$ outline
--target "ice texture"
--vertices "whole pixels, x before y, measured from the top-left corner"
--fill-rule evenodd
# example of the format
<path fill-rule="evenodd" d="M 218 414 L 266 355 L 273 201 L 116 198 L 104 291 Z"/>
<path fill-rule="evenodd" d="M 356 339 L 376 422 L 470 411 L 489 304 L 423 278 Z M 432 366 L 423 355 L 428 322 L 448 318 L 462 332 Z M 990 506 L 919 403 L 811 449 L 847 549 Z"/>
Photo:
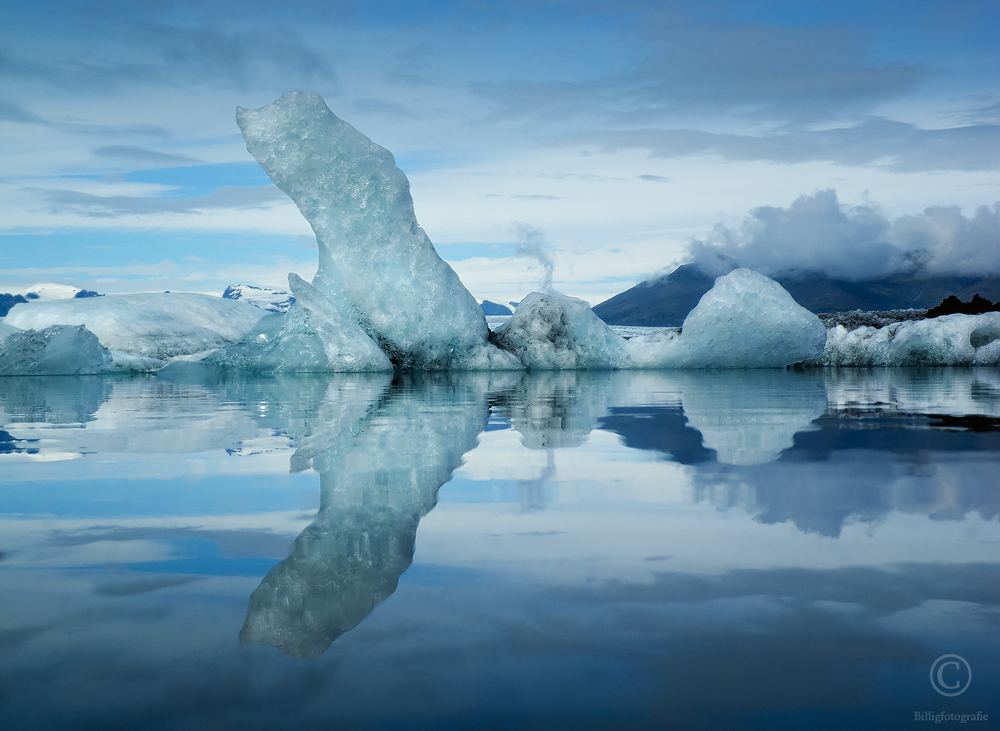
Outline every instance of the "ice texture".
<path fill-rule="evenodd" d="M 36 302 L 15 305 L 6 318 L 8 324 L 24 329 L 41 329 L 56 325 L 84 326 L 96 335 L 102 345 L 110 350 L 167 361 L 180 356 L 188 356 L 216 349 L 240 338 L 252 328 L 262 315 L 261 309 L 246 303 L 194 293 L 151 293 Z"/>
<path fill-rule="evenodd" d="M 576 369 L 607 369 L 627 367 L 626 342 L 597 317 L 585 301 L 564 295 L 533 292 L 523 299 L 512 316 L 491 335 L 491 339 L 502 349 L 512 353 L 528 368 L 543 370 Z"/>
<path fill-rule="evenodd" d="M 1000 365 L 1000 313 L 986 313 L 979 315 L 954 314 L 924 320 L 895 323 L 882 328 L 862 327 L 852 330 L 840 326 L 830 329 L 824 352 L 814 362 L 819 365 L 868 367 L 875 366 L 933 366 Z"/>
<path fill-rule="evenodd" d="M 97 337 L 83 326 L 65 326 L 57 325 L 38 330 L 31 329 L 12 333 L 0 340 L 0 376 L 63 375 L 92 375 L 100 373 L 113 362 L 110 352 L 100 344 Z"/>
<path fill-rule="evenodd" d="M 561 295 L 531 293 L 519 306 L 514 315 L 491 336 L 500 347 L 515 354 L 526 366 L 533 369 L 702 368 L 771 368 L 788 366 L 820 355 L 826 341 L 826 330 L 818 317 L 796 303 L 782 287 L 768 277 L 748 269 L 738 269 L 720 278 L 685 319 L 680 334 L 665 332 L 624 340 L 594 314 L 584 301 Z"/>
<path fill-rule="evenodd" d="M 258 110 L 238 108 L 236 118 L 251 154 L 279 188 L 292 198 L 316 234 L 319 251 L 319 267 L 313 283 L 343 316 L 358 323 L 380 346 L 397 367 L 426 369 L 518 367 L 518 363 L 494 350 L 487 342 L 488 329 L 482 310 L 449 265 L 440 258 L 415 217 L 408 181 L 388 151 L 333 114 L 318 94 L 295 91 Z"/>
<path fill-rule="evenodd" d="M 289 277 L 289 286 L 294 295 L 294 303 L 286 315 L 274 314 L 263 317 L 250 332 L 237 342 L 212 353 L 205 360 L 211 364 L 239 370 L 277 372 L 363 372 L 392 371 L 392 364 L 374 341 L 354 322 L 345 318 L 311 285 L 293 273 Z"/>
<path fill-rule="evenodd" d="M 14 327 L 8 323 L 2 318 L 0 318 L 0 340 L 7 337 L 7 336 L 16 332 L 20 332 L 21 328 Z"/>
<path fill-rule="evenodd" d="M 683 322 L 680 336 L 671 341 L 662 359 L 654 349 L 635 344 L 631 348 L 635 364 L 645 367 L 659 366 L 705 368 L 769 368 L 786 366 L 813 358 L 822 353 L 826 340 L 826 329 L 817 316 L 797 303 L 783 287 L 768 277 L 750 269 L 740 268 L 718 278 L 710 291 L 705 294 Z"/>

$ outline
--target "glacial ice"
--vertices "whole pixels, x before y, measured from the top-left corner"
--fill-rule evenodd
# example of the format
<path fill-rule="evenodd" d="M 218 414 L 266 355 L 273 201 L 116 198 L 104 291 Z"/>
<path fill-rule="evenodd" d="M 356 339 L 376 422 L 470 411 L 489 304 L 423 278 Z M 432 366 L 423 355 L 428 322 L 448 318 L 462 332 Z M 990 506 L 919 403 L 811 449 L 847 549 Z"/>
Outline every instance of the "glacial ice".
<path fill-rule="evenodd" d="M 313 283 L 343 316 L 358 323 L 399 367 L 429 369 L 477 369 L 521 367 L 512 358 L 496 351 L 487 341 L 488 330 L 482 310 L 448 264 L 439 257 L 415 217 L 408 182 L 389 151 L 372 142 L 352 126 L 336 117 L 317 93 L 294 92 L 258 110 L 239 108 L 236 117 L 249 151 L 280 189 L 290 196 L 315 231 L 319 249 L 319 267 Z"/>
<path fill-rule="evenodd" d="M 638 341 L 631 346 L 632 363 L 639 367 L 723 368 L 770 368 L 786 366 L 813 358 L 823 352 L 827 331 L 817 316 L 796 303 L 789 293 L 775 281 L 753 270 L 741 268 L 719 278 L 684 320 L 679 337 L 664 344 Z"/>
<path fill-rule="evenodd" d="M 818 365 L 867 367 L 876 366 L 941 366 L 1000 365 L 1000 313 L 986 313 L 979 315 L 956 314 L 923 320 L 895 323 L 882 328 L 862 327 L 849 331 L 841 325 L 829 330 L 824 352 L 813 362 Z"/>
<path fill-rule="evenodd" d="M 768 277 L 748 269 L 738 269 L 718 279 L 684 321 L 680 334 L 645 336 L 624 340 L 598 318 L 583 301 L 561 295 L 531 293 L 518 307 L 514 315 L 491 336 L 501 348 L 513 352 L 528 367 L 534 369 L 588 368 L 593 369 L 644 368 L 767 368 L 782 367 L 813 358 L 822 353 L 827 332 L 818 317 L 796 303 L 782 287 Z"/>
<path fill-rule="evenodd" d="M 102 297 L 33 302 L 15 305 L 6 317 L 7 324 L 21 328 L 38 330 L 55 325 L 84 326 L 96 335 L 102 345 L 110 350 L 166 361 L 182 356 L 190 356 L 212 350 L 238 340 L 254 326 L 263 314 L 259 308 L 242 302 L 192 293 L 153 293 L 128 295 L 108 295 Z"/>
<path fill-rule="evenodd" d="M 533 292 L 523 299 L 511 318 L 492 333 L 491 338 L 501 349 L 511 352 L 528 368 L 543 370 L 574 369 L 607 369 L 627 366 L 626 341 L 595 315 L 585 301 L 563 295 Z"/>
<path fill-rule="evenodd" d="M 206 357 L 205 361 L 214 365 L 239 370 L 277 372 L 361 372 L 392 371 L 392 364 L 374 341 L 354 322 L 346 319 L 311 285 L 293 273 L 289 277 L 289 286 L 296 299 L 286 315 L 274 314 L 264 316 L 251 331 L 237 342 L 224 347 Z"/>
<path fill-rule="evenodd" d="M 57 325 L 38 330 L 31 329 L 12 333 L 0 340 L 0 376 L 21 375 L 98 375 L 113 363 L 110 352 L 100 344 L 97 337 L 84 326 Z"/>

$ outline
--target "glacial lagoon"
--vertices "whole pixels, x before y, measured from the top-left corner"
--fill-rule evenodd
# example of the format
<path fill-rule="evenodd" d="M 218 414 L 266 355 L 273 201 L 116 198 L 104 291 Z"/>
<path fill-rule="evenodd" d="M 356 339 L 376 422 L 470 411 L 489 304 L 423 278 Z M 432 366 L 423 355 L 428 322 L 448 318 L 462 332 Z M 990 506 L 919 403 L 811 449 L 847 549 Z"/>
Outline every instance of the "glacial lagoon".
<path fill-rule="evenodd" d="M 130 377 L 0 378 L 0 718 L 4 729 L 439 728 L 914 728 L 918 713 L 989 714 L 988 729 L 1000 713 L 1000 371 L 989 368 L 697 372 L 507 372 L 249 377 L 197 371 Z M 944 696 L 930 684 L 936 658 L 958 654 L 973 672 L 965 692 Z M 941 676 L 947 688 L 962 681 L 955 665 Z"/>

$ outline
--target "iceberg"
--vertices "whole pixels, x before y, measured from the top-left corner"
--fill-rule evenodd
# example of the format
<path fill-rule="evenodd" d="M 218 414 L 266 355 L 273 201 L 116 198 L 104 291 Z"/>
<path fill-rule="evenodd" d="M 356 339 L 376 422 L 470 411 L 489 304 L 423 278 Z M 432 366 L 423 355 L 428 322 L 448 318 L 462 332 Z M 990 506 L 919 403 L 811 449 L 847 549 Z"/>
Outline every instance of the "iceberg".
<path fill-rule="evenodd" d="M 748 269 L 739 269 L 719 278 L 684 321 L 680 334 L 671 333 L 623 339 L 598 318 L 584 301 L 561 295 L 531 293 L 518 307 L 514 315 L 490 337 L 500 347 L 513 353 L 530 369 L 709 368 L 780 368 L 820 356 L 826 341 L 826 330 L 818 317 L 796 303 L 780 285 L 764 275 Z"/>
<path fill-rule="evenodd" d="M 544 370 L 573 369 L 606 369 L 626 367 L 629 361 L 626 352 L 626 341 L 595 315 L 585 301 L 563 295 L 532 292 L 519 304 L 513 316 L 491 334 L 491 340 L 502 349 L 511 352 L 528 368 Z"/>
<path fill-rule="evenodd" d="M 166 362 L 177 357 L 201 354 L 237 340 L 253 328 L 262 315 L 260 308 L 242 302 L 194 293 L 151 293 L 31 302 L 14 305 L 6 318 L 7 324 L 24 329 L 40 330 L 54 325 L 85 326 L 107 349 Z"/>
<path fill-rule="evenodd" d="M 826 342 L 826 329 L 817 316 L 794 301 L 790 294 L 775 281 L 753 270 L 741 268 L 720 277 L 683 321 L 680 335 L 664 344 L 645 340 L 630 341 L 630 356 L 635 367 L 726 368 L 778 368 L 806 361 L 822 353 Z"/>
<path fill-rule="evenodd" d="M 84 326 L 57 325 L 38 330 L 31 329 L 12 333 L 0 339 L 0 376 L 43 375 L 94 375 L 100 373 L 113 363 L 111 353 L 99 343 L 98 338 Z"/>
<path fill-rule="evenodd" d="M 320 263 L 313 284 L 344 317 L 358 323 L 377 343 L 395 365 L 407 370 L 520 368 L 519 362 L 487 343 L 488 328 L 482 310 L 451 267 L 441 259 L 415 217 L 408 181 L 388 152 L 332 113 L 318 94 L 295 91 L 258 110 L 238 108 L 236 118 L 249 151 L 277 186 L 294 201 L 316 234 Z"/>
<path fill-rule="evenodd" d="M 363 372 L 392 371 L 392 364 L 374 341 L 354 322 L 346 319 L 311 285 L 293 273 L 289 277 L 289 286 L 294 295 L 294 303 L 286 315 L 270 315 L 263 317 L 251 331 L 237 342 L 217 350 L 204 359 L 210 364 L 239 370 L 277 372 Z"/>
<path fill-rule="evenodd" d="M 813 363 L 817 365 L 866 367 L 879 366 L 963 366 L 976 365 L 993 366 L 1000 365 L 1000 313 L 986 313 L 978 315 L 953 314 L 919 321 L 897 322 L 882 328 L 865 326 L 850 331 L 840 324 L 829 331 L 825 350 Z"/>

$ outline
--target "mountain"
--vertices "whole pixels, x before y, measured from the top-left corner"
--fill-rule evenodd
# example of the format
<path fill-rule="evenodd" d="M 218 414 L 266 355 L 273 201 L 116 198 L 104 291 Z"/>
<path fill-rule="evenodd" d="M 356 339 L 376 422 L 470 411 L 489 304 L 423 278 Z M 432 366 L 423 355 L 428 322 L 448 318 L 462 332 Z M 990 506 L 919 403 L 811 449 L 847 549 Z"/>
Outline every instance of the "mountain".
<path fill-rule="evenodd" d="M 245 284 L 228 285 L 221 297 L 228 299 L 241 300 L 265 310 L 278 313 L 286 312 L 296 300 L 289 292 L 285 291 Z"/>
<path fill-rule="evenodd" d="M 937 305 L 951 295 L 966 301 L 976 294 L 991 300 L 1000 299 L 1000 275 L 970 276 L 937 276 L 920 278 L 903 274 L 857 281 L 835 279 L 816 272 L 774 277 L 798 303 L 817 314 L 858 310 L 927 309 Z M 594 307 L 594 312 L 609 325 L 678 327 L 703 294 L 712 287 L 715 278 L 691 264 L 680 266 L 669 274 L 646 281 Z"/>
<path fill-rule="evenodd" d="M 480 305 L 480 306 L 486 316 L 492 316 L 511 315 L 512 311 L 510 308 L 504 305 L 492 302 L 488 300 L 484 300 Z"/>
<path fill-rule="evenodd" d="M 77 288 L 69 285 L 50 283 L 39 283 L 30 288 L 23 294 L 0 293 L 0 317 L 5 317 L 15 304 L 26 303 L 32 301 L 45 301 L 61 299 L 80 298 L 102 296 L 95 291 Z"/>

